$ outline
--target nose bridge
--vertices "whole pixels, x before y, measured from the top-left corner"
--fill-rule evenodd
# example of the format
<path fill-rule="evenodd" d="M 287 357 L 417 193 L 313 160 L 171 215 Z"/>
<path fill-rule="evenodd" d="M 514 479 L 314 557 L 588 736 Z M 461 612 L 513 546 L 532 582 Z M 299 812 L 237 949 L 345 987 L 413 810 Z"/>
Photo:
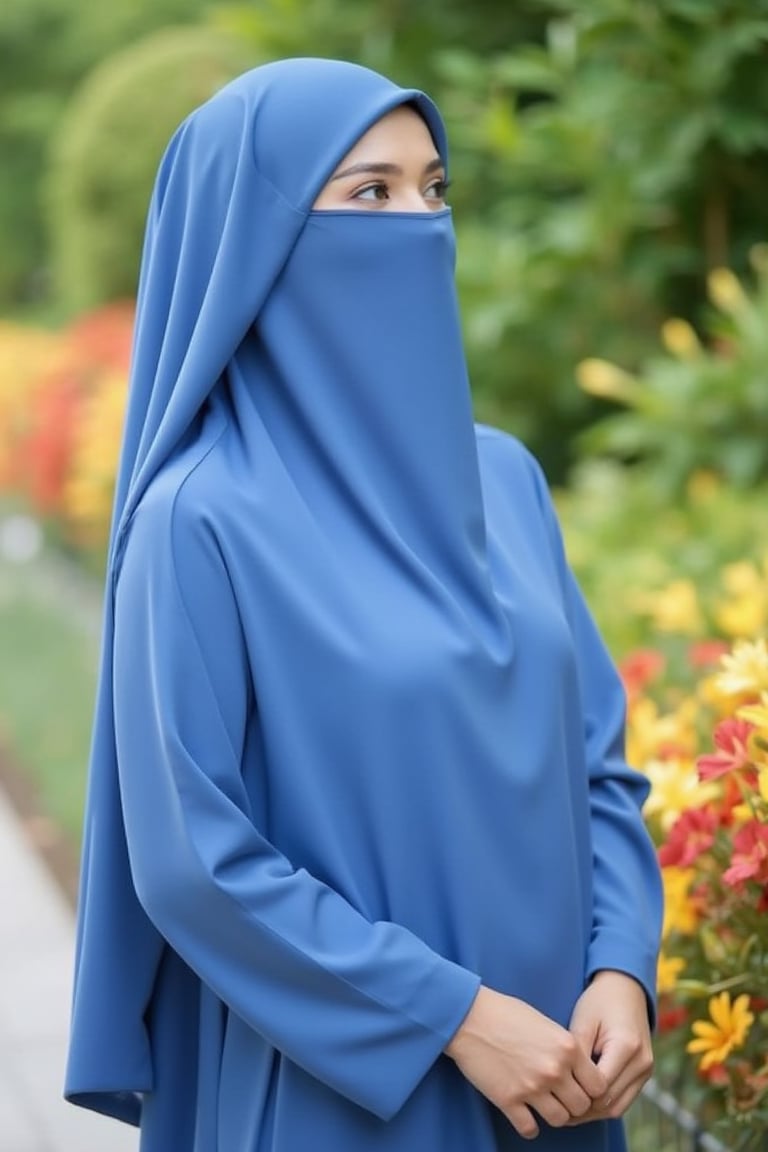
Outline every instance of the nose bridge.
<path fill-rule="evenodd" d="M 392 203 L 390 208 L 410 212 L 418 212 L 422 213 L 430 206 L 426 204 L 422 189 L 418 181 L 409 179 L 408 181 L 404 181 L 400 194 L 397 198 L 399 203 Z"/>

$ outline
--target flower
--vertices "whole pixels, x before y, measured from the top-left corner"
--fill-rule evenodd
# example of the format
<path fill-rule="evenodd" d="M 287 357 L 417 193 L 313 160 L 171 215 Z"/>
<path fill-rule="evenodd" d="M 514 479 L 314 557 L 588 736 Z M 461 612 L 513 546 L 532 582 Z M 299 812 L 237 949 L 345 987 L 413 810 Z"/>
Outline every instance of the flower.
<path fill-rule="evenodd" d="M 723 312 L 733 314 L 743 311 L 748 302 L 747 297 L 741 284 L 736 276 L 730 269 L 723 267 L 712 269 L 707 280 L 708 293 L 715 306 Z"/>
<path fill-rule="evenodd" d="M 753 818 L 737 830 L 733 839 L 734 850 L 731 860 L 731 865 L 722 876 L 724 884 L 735 886 L 751 879 L 761 884 L 768 884 L 768 825 Z"/>
<path fill-rule="evenodd" d="M 715 1065 L 723 1063 L 733 1050 L 742 1046 L 754 1021 L 754 1015 L 749 1009 L 750 1000 L 748 995 L 742 994 L 732 1003 L 729 991 L 724 991 L 709 1000 L 708 1008 L 711 1020 L 697 1020 L 691 1025 L 695 1038 L 689 1041 L 685 1050 L 692 1054 L 701 1054 L 699 1065 L 700 1070 L 705 1072 Z"/>
<path fill-rule="evenodd" d="M 762 638 L 752 642 L 742 640 L 735 643 L 731 652 L 721 658 L 722 671 L 715 677 L 717 690 L 731 696 L 758 696 L 762 690 L 768 692 L 768 643 Z"/>
<path fill-rule="evenodd" d="M 635 379 L 616 365 L 605 360 L 597 358 L 587 358 L 578 365 L 576 372 L 577 380 L 582 390 L 591 395 L 624 403 L 629 405 L 637 398 L 639 390 Z"/>
<path fill-rule="evenodd" d="M 751 705 L 746 705 L 738 709 L 737 716 L 753 725 L 759 730 L 764 730 L 768 735 L 768 692 L 763 692 L 758 703 Z"/>
<path fill-rule="evenodd" d="M 619 663 L 619 671 L 629 700 L 633 702 L 637 698 L 643 689 L 664 671 L 666 660 L 663 654 L 657 648 L 637 649 Z"/>
<path fill-rule="evenodd" d="M 683 701 L 676 711 L 660 715 L 658 707 L 654 701 L 644 696 L 631 702 L 630 720 L 627 735 L 627 754 L 629 763 L 643 765 L 650 761 L 670 759 L 675 757 L 686 758 L 693 755 L 696 745 L 696 734 L 693 723 L 696 711 L 695 700 Z"/>
<path fill-rule="evenodd" d="M 667 351 L 677 358 L 683 360 L 696 359 L 702 352 L 701 344 L 695 331 L 687 321 L 681 318 L 673 317 L 664 322 L 661 329 L 662 341 Z"/>
<path fill-rule="evenodd" d="M 699 635 L 703 628 L 703 621 L 696 588 L 690 580 L 680 579 L 671 582 L 664 587 L 643 598 L 644 603 L 639 605 L 650 618 L 653 626 L 660 632 L 687 635 Z"/>
<path fill-rule="evenodd" d="M 764 964 L 768 942 L 768 646 L 759 635 L 732 641 L 725 652 L 718 652 L 719 641 L 693 641 L 682 635 L 664 637 L 659 646 L 667 661 L 659 674 L 649 675 L 656 661 L 639 656 L 625 663 L 635 680 L 628 698 L 627 744 L 652 785 L 643 813 L 657 847 L 664 888 L 663 943 L 656 976 L 659 1001 L 656 1045 L 659 1076 L 674 1075 L 676 1095 L 736 1148 L 745 1123 L 761 1148 L 768 1133 L 768 1067 L 765 1056 L 768 1021 L 768 970 Z M 731 597 L 746 596 L 768 565 L 734 564 L 724 572 L 723 586 Z M 711 997 L 709 1018 L 701 1007 L 700 996 Z"/>
<path fill-rule="evenodd" d="M 690 889 L 695 876 L 694 870 L 690 868 L 664 867 L 662 877 L 664 893 L 664 922 L 662 932 L 664 939 L 673 931 L 686 935 L 695 931 L 699 919 L 697 907 L 690 897 Z"/>
<path fill-rule="evenodd" d="M 674 991 L 677 983 L 677 978 L 685 967 L 686 963 L 684 958 L 673 956 L 668 957 L 662 953 L 659 958 L 657 969 L 657 991 L 660 996 Z"/>
<path fill-rule="evenodd" d="M 693 668 L 708 667 L 718 664 L 723 655 L 729 651 L 729 644 L 725 641 L 715 640 L 693 642 L 688 649 L 688 659 Z"/>
<path fill-rule="evenodd" d="M 651 790 L 644 807 L 645 817 L 658 817 L 662 831 L 667 833 L 682 813 L 689 809 L 700 807 L 717 796 L 717 786 L 700 781 L 694 767 L 689 761 L 677 757 L 664 760 L 653 760 L 645 765 L 645 772 L 651 783 Z"/>
<path fill-rule="evenodd" d="M 721 754 L 700 756 L 697 761 L 699 779 L 703 781 L 714 779 L 726 773 L 748 767 L 752 759 L 748 746 L 749 736 L 754 726 L 744 719 L 729 717 L 720 722 L 715 729 L 713 740 Z"/>
<path fill-rule="evenodd" d="M 706 806 L 701 808 L 694 808 L 683 811 L 671 827 L 666 842 L 659 848 L 658 857 L 662 867 L 673 865 L 683 868 L 690 867 L 698 858 L 712 847 L 717 829 L 720 824 L 720 817 L 713 807 Z"/>

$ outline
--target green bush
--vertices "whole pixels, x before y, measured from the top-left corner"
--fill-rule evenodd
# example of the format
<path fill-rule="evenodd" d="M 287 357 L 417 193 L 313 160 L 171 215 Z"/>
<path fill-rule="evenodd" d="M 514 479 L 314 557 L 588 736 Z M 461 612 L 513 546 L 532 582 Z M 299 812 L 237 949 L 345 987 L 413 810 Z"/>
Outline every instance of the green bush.
<path fill-rule="evenodd" d="M 204 27 L 165 29 L 108 58 L 89 75 L 67 110 L 53 149 L 47 191 L 55 292 L 65 311 L 70 313 L 134 294 L 148 202 L 157 166 L 173 130 L 189 112 L 249 64 L 245 50 L 233 40 Z"/>
<path fill-rule="evenodd" d="M 586 356 L 601 356 L 635 368 L 656 348 L 662 318 L 672 313 L 699 324 L 706 307 L 706 274 L 721 264 L 743 274 L 749 248 L 765 235 L 765 189 L 768 182 L 768 0 L 661 0 L 653 4 L 624 0 L 542 0 L 529 6 L 548 15 L 545 43 L 503 43 L 493 54 L 437 47 L 442 76 L 437 94 L 450 122 L 457 180 L 451 194 L 461 231 L 459 274 L 479 413 L 518 432 L 536 449 L 552 476 L 562 476 L 571 458 L 571 437 L 601 410 L 574 387 L 574 366 Z"/>
<path fill-rule="evenodd" d="M 65 104 L 88 72 L 100 59 L 165 25 L 195 21 L 214 0 L 111 0 L 107 3 L 95 3 L 91 0 L 4 0 L 0 7 L 0 154 L 2 158 L 2 178 L 0 185 L 0 308 L 44 303 L 46 292 L 46 239 L 41 201 L 41 184 L 47 162 L 48 142 L 55 136 Z"/>
<path fill-rule="evenodd" d="M 707 467 L 723 476 L 732 484 L 741 488 L 768 478 L 768 245 L 753 248 L 752 261 L 757 277 L 757 288 L 751 295 L 729 269 L 715 269 L 708 279 L 713 308 L 706 322 L 704 342 L 682 318 L 667 320 L 661 331 L 667 354 L 650 357 L 635 376 L 603 360 L 587 360 L 580 366 L 579 379 L 586 390 L 624 405 L 626 409 L 605 417 L 582 435 L 581 446 L 585 452 L 647 461 L 671 496 L 679 493 L 693 472 Z"/>
<path fill-rule="evenodd" d="M 692 640 L 752 638 L 768 629 L 768 545 L 765 534 L 765 509 L 768 502 L 768 484 L 739 490 L 706 470 L 692 475 L 683 496 L 672 502 L 652 469 L 629 469 L 610 461 L 588 461 L 575 470 L 568 490 L 558 491 L 556 498 L 571 563 L 613 654 L 618 657 L 637 647 L 658 644 L 669 633 L 688 635 Z"/>

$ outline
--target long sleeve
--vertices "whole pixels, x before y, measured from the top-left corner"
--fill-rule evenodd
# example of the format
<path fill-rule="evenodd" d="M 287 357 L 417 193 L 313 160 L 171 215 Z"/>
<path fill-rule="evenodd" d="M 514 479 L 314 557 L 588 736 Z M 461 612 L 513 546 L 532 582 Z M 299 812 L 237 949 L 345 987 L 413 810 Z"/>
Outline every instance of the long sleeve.
<path fill-rule="evenodd" d="M 120 784 L 132 874 L 139 900 L 162 935 L 207 986 L 252 1028 L 314 1077 L 384 1119 L 396 1114 L 465 1017 L 479 986 L 478 977 L 435 953 L 406 929 L 388 922 L 370 923 L 336 892 L 285 858 L 255 825 L 242 765 L 248 720 L 259 699 L 250 688 L 249 666 L 237 606 L 213 532 L 178 508 L 157 512 L 151 501 L 133 519 L 116 593 L 114 660 L 115 718 Z"/>
<path fill-rule="evenodd" d="M 662 889 L 656 853 L 640 812 L 650 787 L 645 777 L 627 765 L 624 752 L 625 696 L 621 681 L 568 564 L 557 519 L 542 475 L 536 466 L 537 485 L 561 575 L 566 610 L 576 650 L 584 716 L 593 853 L 593 921 L 587 961 L 587 978 L 601 969 L 614 969 L 631 975 L 644 986 L 653 1016 L 655 1000 L 656 967 L 662 919 Z"/>

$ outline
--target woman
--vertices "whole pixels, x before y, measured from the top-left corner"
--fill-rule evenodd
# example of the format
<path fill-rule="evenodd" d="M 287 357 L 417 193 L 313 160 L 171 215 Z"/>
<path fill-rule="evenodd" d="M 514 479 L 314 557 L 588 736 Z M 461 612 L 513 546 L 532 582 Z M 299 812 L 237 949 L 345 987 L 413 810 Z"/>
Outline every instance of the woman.
<path fill-rule="evenodd" d="M 66 1090 L 70 1099 L 140 1126 L 143 1152 L 497 1151 L 537 1135 L 542 1151 L 598 1152 L 622 1147 L 620 1117 L 650 1072 L 649 1030 L 660 912 L 657 865 L 639 813 L 646 786 L 623 762 L 623 693 L 564 560 L 560 535 L 540 470 L 517 441 L 473 424 L 455 297 L 444 127 L 432 102 L 356 65 L 296 59 L 259 68 L 228 86 L 188 119 L 172 140 L 158 174 L 144 250 L 130 393 L 111 544 L 106 627 L 87 811 L 72 1038 Z"/>

